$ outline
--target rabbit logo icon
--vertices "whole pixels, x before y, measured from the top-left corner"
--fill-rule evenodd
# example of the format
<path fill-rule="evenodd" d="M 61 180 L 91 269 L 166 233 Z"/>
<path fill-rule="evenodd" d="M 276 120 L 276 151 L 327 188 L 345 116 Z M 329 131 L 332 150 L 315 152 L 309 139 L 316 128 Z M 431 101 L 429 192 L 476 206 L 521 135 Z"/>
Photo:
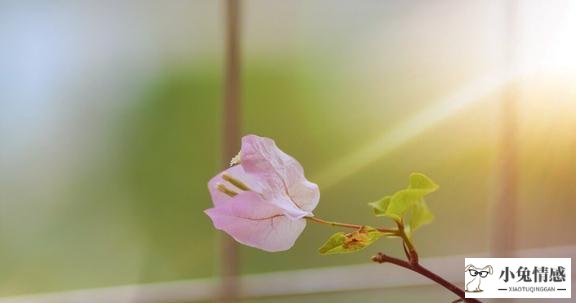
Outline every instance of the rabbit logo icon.
<path fill-rule="evenodd" d="M 483 291 L 480 287 L 482 279 L 487 277 L 489 274 L 493 274 L 493 270 L 492 266 L 488 265 L 482 268 L 475 267 L 474 265 L 466 265 L 465 272 L 467 273 L 466 278 L 465 291 L 473 293 L 481 292 Z"/>

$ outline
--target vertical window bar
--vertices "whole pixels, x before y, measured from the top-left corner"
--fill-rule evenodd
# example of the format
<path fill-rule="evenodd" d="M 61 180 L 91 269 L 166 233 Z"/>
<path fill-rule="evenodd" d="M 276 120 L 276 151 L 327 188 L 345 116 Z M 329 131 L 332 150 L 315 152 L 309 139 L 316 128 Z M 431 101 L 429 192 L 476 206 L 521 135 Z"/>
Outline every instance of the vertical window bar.
<path fill-rule="evenodd" d="M 240 65 L 240 0 L 225 0 L 225 51 L 223 95 L 222 139 L 222 166 L 227 167 L 231 159 L 238 153 L 241 134 Z M 227 236 L 223 236 L 221 243 L 221 261 L 220 266 L 221 282 L 218 301 L 222 303 L 230 303 L 237 302 L 239 290 L 238 278 L 239 264 L 238 246 L 232 239 Z"/>
<path fill-rule="evenodd" d="M 516 246 L 517 213 L 518 201 L 517 197 L 518 185 L 518 143 L 517 139 L 518 125 L 517 109 L 519 98 L 519 90 L 518 83 L 515 77 L 516 66 L 516 52 L 518 37 L 518 25 L 519 3 L 515 0 L 506 0 L 505 9 L 504 63 L 505 73 L 512 76 L 510 81 L 505 87 L 502 95 L 501 106 L 501 125 L 499 138 L 498 189 L 497 198 L 493 206 L 491 215 L 494 220 L 491 225 L 494 229 L 492 236 L 492 255 L 499 257 L 513 257 Z"/>

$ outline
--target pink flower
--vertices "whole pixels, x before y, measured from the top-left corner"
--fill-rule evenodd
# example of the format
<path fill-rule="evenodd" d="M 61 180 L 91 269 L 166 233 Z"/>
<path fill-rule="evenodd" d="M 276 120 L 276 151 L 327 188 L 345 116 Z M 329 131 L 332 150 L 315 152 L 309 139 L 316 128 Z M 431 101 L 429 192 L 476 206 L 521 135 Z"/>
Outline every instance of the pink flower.
<path fill-rule="evenodd" d="M 214 207 L 204 211 L 212 220 L 215 227 L 226 232 L 238 242 L 270 252 L 281 251 L 291 248 L 305 227 L 306 223 L 305 216 L 313 216 L 312 212 L 318 203 L 320 194 L 317 185 L 308 181 L 305 177 L 303 169 L 299 162 L 279 149 L 272 139 L 252 135 L 248 135 L 242 138 L 242 145 L 239 155 L 233 159 L 233 166 L 220 173 L 210 180 L 208 184 Z"/>

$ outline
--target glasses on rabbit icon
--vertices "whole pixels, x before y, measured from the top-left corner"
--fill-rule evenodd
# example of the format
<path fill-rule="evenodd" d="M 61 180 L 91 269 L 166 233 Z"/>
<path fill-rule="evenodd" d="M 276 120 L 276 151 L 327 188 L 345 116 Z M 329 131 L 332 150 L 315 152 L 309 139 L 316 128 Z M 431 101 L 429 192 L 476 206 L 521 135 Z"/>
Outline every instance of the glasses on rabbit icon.
<path fill-rule="evenodd" d="M 480 275 L 481 278 L 483 278 L 487 277 L 490 272 L 488 271 L 475 271 L 477 270 L 470 269 L 469 272 L 471 276 L 475 276 Z"/>

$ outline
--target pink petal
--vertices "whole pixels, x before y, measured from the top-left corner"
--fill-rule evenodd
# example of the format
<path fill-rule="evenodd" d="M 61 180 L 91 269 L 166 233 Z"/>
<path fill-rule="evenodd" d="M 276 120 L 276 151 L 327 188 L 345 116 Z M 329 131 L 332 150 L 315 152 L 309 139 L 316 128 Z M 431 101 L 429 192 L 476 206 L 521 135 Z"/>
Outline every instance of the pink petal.
<path fill-rule="evenodd" d="M 303 211 L 311 212 L 315 209 L 319 202 L 320 197 L 320 193 L 318 185 L 309 181 L 305 179 L 300 182 L 293 182 L 288 189 L 290 196 L 300 207 Z"/>
<path fill-rule="evenodd" d="M 263 195 L 263 200 L 276 206 L 283 210 L 283 214 L 287 216 L 293 220 L 297 220 L 307 216 L 312 216 L 313 214 L 309 211 L 303 210 L 296 206 L 292 200 L 285 195 L 275 195 L 271 196 Z"/>
<path fill-rule="evenodd" d="M 248 135 L 242 138 L 241 163 L 246 173 L 256 176 L 261 180 L 266 183 L 272 194 L 263 192 L 264 196 L 269 196 L 269 200 L 288 202 L 290 203 L 279 205 L 285 209 L 288 209 L 296 207 L 309 213 L 317 206 L 320 196 L 318 186 L 305 178 L 303 169 L 299 162 L 289 155 L 285 153 L 276 146 L 275 142 L 271 139 L 254 135 Z M 287 199 L 282 199 L 277 196 L 281 194 Z"/>
<path fill-rule="evenodd" d="M 274 205 L 264 201 L 260 195 L 254 192 L 247 191 L 239 194 L 230 200 L 230 203 L 221 204 L 204 212 L 211 218 L 216 228 L 225 231 L 237 241 L 246 245 L 272 252 L 286 250 L 292 247 L 298 237 L 306 226 L 306 220 L 292 220 L 283 215 L 283 210 Z"/>
<path fill-rule="evenodd" d="M 262 186 L 258 180 L 247 174 L 241 166 L 237 165 L 232 167 L 231 167 L 213 177 L 208 183 L 208 188 L 215 206 L 225 203 L 231 199 L 231 197 L 221 192 L 217 188 L 218 184 L 224 184 L 227 188 L 236 192 L 242 191 L 233 185 L 222 179 L 222 174 L 227 174 L 231 176 L 236 179 L 241 181 L 253 190 L 258 192 L 262 190 L 261 188 Z"/>

